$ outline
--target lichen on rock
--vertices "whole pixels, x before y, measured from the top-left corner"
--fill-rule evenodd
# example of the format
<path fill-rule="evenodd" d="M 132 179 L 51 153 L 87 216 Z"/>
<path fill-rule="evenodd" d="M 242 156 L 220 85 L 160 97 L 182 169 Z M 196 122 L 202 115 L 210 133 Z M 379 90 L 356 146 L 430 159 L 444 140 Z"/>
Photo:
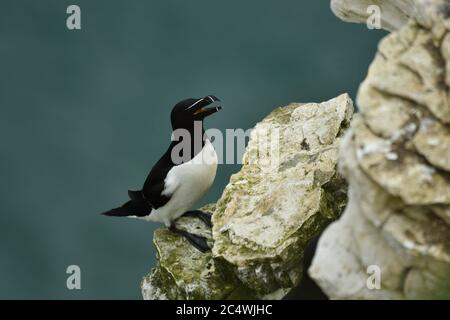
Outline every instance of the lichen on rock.
<path fill-rule="evenodd" d="M 347 93 L 326 102 L 301 104 L 296 103 L 276 109 L 254 128 L 245 154 L 242 169 L 232 176 L 221 197 L 216 204 L 202 209 L 213 213 L 213 232 L 193 218 L 182 218 L 177 221 L 178 227 L 208 237 L 213 251 L 204 255 L 191 246 L 185 239 L 164 229 L 155 230 L 154 241 L 157 251 L 157 266 L 142 280 L 143 299 L 279 299 L 300 282 L 303 250 L 308 241 L 329 223 L 340 215 L 346 204 L 346 184 L 337 171 L 337 161 L 339 140 L 350 122 L 353 112 L 353 104 Z"/>
<path fill-rule="evenodd" d="M 281 288 L 287 291 L 298 282 L 301 271 L 302 250 L 309 239 L 313 236 L 329 221 L 339 216 L 345 204 L 345 183 L 341 180 L 333 185 L 341 187 L 331 193 L 326 187 L 340 177 L 336 176 L 337 150 L 340 133 L 349 123 L 353 110 L 352 103 L 347 95 L 342 95 L 334 99 L 320 104 L 295 104 L 276 110 L 254 128 L 245 156 L 242 169 L 232 177 L 217 205 L 213 218 L 214 256 L 223 258 L 235 267 L 238 278 L 262 297 Z M 273 131 L 277 132 L 276 150 L 270 153 L 260 153 L 261 141 Z"/>
<path fill-rule="evenodd" d="M 167 229 L 157 229 L 154 234 L 154 243 L 157 250 L 157 265 L 150 274 L 145 277 L 141 285 L 144 299 L 167 299 L 171 300 L 188 299 L 206 299 L 251 298 L 253 294 L 239 284 L 232 271 L 221 261 L 213 258 L 211 253 L 201 253 L 183 238 Z M 182 217 L 176 223 L 177 227 L 188 232 L 204 236 L 212 243 L 211 230 L 200 221 L 192 217 Z M 214 211 L 214 205 L 209 205 L 202 208 L 203 211 L 210 212 Z"/>

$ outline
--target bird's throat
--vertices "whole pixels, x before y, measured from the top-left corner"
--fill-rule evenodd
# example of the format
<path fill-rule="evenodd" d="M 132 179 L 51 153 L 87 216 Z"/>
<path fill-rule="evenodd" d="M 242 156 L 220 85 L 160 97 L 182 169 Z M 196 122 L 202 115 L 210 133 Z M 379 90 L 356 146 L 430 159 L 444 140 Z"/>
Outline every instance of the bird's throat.
<path fill-rule="evenodd" d="M 183 155 L 183 162 L 188 161 L 196 156 L 203 148 L 207 139 L 203 125 L 203 121 L 193 121 L 195 122 L 185 124 L 179 127 L 173 128 L 172 136 L 172 140 L 176 145 L 176 149 L 180 151 Z"/>

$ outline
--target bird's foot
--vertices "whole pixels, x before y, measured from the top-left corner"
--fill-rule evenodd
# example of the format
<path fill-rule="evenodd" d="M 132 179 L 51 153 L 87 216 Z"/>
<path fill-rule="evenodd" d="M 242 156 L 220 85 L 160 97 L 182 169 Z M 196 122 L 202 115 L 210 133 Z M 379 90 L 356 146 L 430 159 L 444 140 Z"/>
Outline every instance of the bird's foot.
<path fill-rule="evenodd" d="M 212 214 L 210 213 L 204 212 L 200 210 L 190 210 L 192 211 L 188 211 L 183 214 L 184 217 L 196 217 L 203 221 L 204 224 L 211 228 L 212 228 L 212 223 L 211 218 L 212 220 Z"/>
<path fill-rule="evenodd" d="M 169 230 L 182 236 L 188 240 L 194 247 L 203 253 L 204 253 L 211 250 L 212 249 L 208 246 L 206 237 L 201 236 L 193 234 L 183 230 L 178 229 L 173 226 L 172 226 L 168 228 L 170 229 Z"/>

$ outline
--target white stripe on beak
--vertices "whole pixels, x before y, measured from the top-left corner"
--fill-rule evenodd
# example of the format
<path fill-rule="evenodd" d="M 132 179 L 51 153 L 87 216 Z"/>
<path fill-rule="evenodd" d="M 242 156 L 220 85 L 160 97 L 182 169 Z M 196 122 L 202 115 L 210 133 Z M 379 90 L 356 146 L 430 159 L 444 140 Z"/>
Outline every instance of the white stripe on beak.
<path fill-rule="evenodd" d="M 202 98 L 200 99 L 193 104 L 187 108 L 185 109 L 187 110 L 191 109 L 193 107 L 203 100 L 205 99 Z"/>

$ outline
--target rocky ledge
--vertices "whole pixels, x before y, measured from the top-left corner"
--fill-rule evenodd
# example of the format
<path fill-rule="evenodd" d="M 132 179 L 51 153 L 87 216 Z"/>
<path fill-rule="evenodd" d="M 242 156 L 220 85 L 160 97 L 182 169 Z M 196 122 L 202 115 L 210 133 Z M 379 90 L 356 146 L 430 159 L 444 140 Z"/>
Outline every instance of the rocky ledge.
<path fill-rule="evenodd" d="M 341 171 L 349 183 L 349 203 L 342 217 L 327 228 L 320 239 L 314 260 L 309 272 L 329 297 L 335 299 L 450 299 L 450 68 L 450 0 L 408 0 L 401 1 L 377 0 L 377 4 L 384 8 L 383 16 L 392 23 L 403 20 L 406 14 L 409 20 L 398 29 L 383 39 L 366 78 L 359 88 L 357 101 L 360 112 L 354 119 L 342 142 L 339 160 Z M 364 0 L 333 1 L 332 5 L 348 20 L 359 21 L 357 11 L 369 2 Z M 378 270 L 375 283 L 366 284 L 374 270 Z"/>
<path fill-rule="evenodd" d="M 208 237 L 212 251 L 203 255 L 182 238 L 166 229 L 155 230 L 153 241 L 157 249 L 157 265 L 142 281 L 142 294 L 145 299 L 280 299 L 301 280 L 303 251 L 308 241 L 332 221 L 339 217 L 346 204 L 346 183 L 337 172 L 338 146 L 345 130 L 349 125 L 353 112 L 353 104 L 347 93 L 323 103 L 291 104 L 285 107 L 277 108 L 254 128 L 244 157 L 242 169 L 232 176 L 221 197 L 217 202 L 201 209 L 213 213 L 213 227 L 211 231 L 197 219 L 185 217 L 178 220 L 178 227 Z"/>

